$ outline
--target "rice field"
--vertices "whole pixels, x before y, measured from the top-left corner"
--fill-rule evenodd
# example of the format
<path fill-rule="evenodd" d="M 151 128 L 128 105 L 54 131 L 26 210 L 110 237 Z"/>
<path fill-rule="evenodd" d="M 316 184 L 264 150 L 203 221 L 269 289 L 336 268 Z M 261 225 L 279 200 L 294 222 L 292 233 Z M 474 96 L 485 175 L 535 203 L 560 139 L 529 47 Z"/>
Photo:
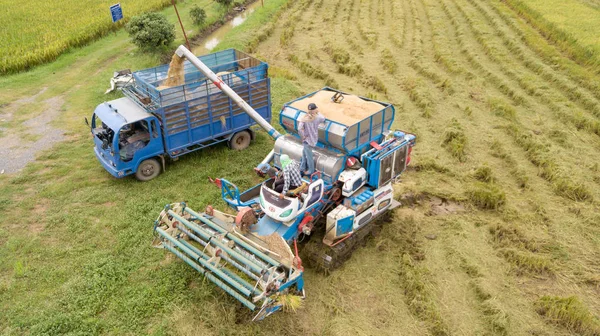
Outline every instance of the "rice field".
<path fill-rule="evenodd" d="M 600 238 L 598 208 L 600 178 L 598 174 L 599 146 L 600 92 L 592 54 L 586 61 L 565 52 L 565 46 L 540 33 L 540 29 L 507 1 L 443 0 L 309 1 L 300 1 L 284 13 L 269 37 L 254 50 L 276 68 L 288 69 L 303 93 L 333 83 L 337 88 L 395 102 L 398 114 L 394 126 L 418 134 L 414 170 L 404 176 L 399 191 L 410 205 L 411 199 L 422 197 L 414 206 L 397 211 L 394 222 L 385 227 L 380 237 L 363 251 L 329 284 L 343 289 L 344 297 L 336 297 L 324 321 L 313 322 L 303 332 L 342 334 L 356 329 L 365 334 L 392 334 L 401 329 L 411 334 L 456 335 L 493 334 L 497 335 L 560 334 L 598 335 L 600 304 L 597 277 L 600 272 Z M 562 2 L 565 21 L 598 38 L 600 25 L 586 30 L 583 21 L 570 16 L 580 5 Z M 440 215 L 432 198 L 459 202 L 466 210 Z M 554 317 L 539 305 L 552 305 L 565 316 Z M 317 296 L 332 298 L 330 286 L 319 286 Z M 324 303 L 307 304 L 306 319 Z M 573 312 L 560 306 L 575 299 Z M 398 318 L 399 310 L 411 318 Z M 597 11 L 586 16 L 600 18 Z"/>
<path fill-rule="evenodd" d="M 182 262 L 150 247 L 153 221 L 164 204 L 184 200 L 194 209 L 210 204 L 224 209 L 219 190 L 206 183 L 207 177 L 224 176 L 244 189 L 258 182 L 250 170 L 272 147 L 272 140 L 260 132 L 249 150 L 236 154 L 217 146 L 182 158 L 157 179 L 147 183 L 112 179 L 94 159 L 87 129 L 80 120 L 108 97 L 101 95 L 114 68 L 150 66 L 155 60 L 128 52 L 131 48 L 122 32 L 82 48 L 78 55 L 65 55 L 64 65 L 45 65 L 26 73 L 0 78 L 0 102 L 11 108 L 14 101 L 49 87 L 30 108 L 42 109 L 44 98 L 64 96 L 63 115 L 69 141 L 44 154 L 18 175 L 0 175 L 0 312 L 1 334 L 311 335 L 600 335 L 600 77 L 593 63 L 567 52 L 561 41 L 548 38 L 530 18 L 511 5 L 514 0 L 300 0 L 265 0 L 265 8 L 258 8 L 243 25 L 233 29 L 218 48 L 242 48 L 270 64 L 274 112 L 286 101 L 327 85 L 396 104 L 395 127 L 418 135 L 411 168 L 396 187 L 396 198 L 404 204 L 369 242 L 340 269 L 328 276 L 306 269 L 306 299 L 296 313 L 276 314 L 261 323 L 250 323 L 251 314 Z M 65 80 L 57 84 L 47 75 L 54 72 Z"/>
<path fill-rule="evenodd" d="M 600 38 L 597 33 L 597 28 L 600 24 L 600 2 L 593 0 L 544 1 L 536 0 L 505 0 L 506 4 L 516 11 L 538 30 L 545 38 L 560 46 L 562 50 L 572 58 L 584 63 L 594 65 L 597 72 L 600 66 Z"/>
<path fill-rule="evenodd" d="M 80 46 L 123 26 L 123 20 L 114 25 L 112 21 L 109 7 L 117 2 L 105 0 L 101 1 L 27 1 L 21 2 L 2 0 L 0 4 L 0 21 L 2 25 L 0 32 L 0 74 L 23 70 L 35 65 L 53 60 L 59 55 L 69 48 Z M 168 0 L 126 0 L 121 2 L 125 20 L 140 13 L 159 9 L 169 4 Z"/>

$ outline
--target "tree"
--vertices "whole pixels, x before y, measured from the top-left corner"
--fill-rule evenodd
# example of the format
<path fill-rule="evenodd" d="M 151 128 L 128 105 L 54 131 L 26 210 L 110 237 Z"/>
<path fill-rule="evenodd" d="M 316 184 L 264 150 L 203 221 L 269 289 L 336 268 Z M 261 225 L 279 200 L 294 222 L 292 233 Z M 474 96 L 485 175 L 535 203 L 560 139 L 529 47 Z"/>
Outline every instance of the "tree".
<path fill-rule="evenodd" d="M 205 10 L 201 8 L 197 5 L 195 5 L 190 11 L 189 13 L 192 20 L 196 25 L 201 25 L 205 22 L 206 16 Z"/>
<path fill-rule="evenodd" d="M 133 17 L 127 25 L 126 28 L 134 44 L 144 50 L 154 50 L 167 47 L 175 40 L 175 28 L 173 24 L 169 23 L 164 15 L 157 13 L 147 13 L 139 16 Z"/>
<path fill-rule="evenodd" d="M 218 3 L 225 6 L 229 6 L 233 1 L 234 0 L 214 0 Z"/>

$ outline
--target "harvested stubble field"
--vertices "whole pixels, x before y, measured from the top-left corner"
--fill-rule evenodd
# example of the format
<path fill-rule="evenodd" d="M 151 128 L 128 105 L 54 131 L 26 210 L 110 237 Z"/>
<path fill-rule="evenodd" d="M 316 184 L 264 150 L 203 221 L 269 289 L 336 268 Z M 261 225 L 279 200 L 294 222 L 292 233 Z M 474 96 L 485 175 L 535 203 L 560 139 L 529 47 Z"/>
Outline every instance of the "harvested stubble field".
<path fill-rule="evenodd" d="M 66 125 L 73 140 L 46 154 L 18 176 L 1 177 L 0 260 L 0 329 L 3 333 L 168 334 L 483 335 L 600 335 L 600 95 L 598 70 L 567 54 L 501 0 L 403 0 L 298 1 L 270 0 L 219 46 L 236 46 L 250 51 L 271 65 L 275 111 L 284 101 L 327 85 L 396 104 L 396 127 L 418 135 L 412 168 L 403 175 L 396 197 L 404 204 L 383 227 L 381 233 L 356 252 L 346 265 L 328 277 L 306 270 L 307 301 L 296 314 L 278 314 L 258 324 L 249 323 L 250 314 L 183 263 L 150 248 L 152 221 L 165 203 L 183 200 L 200 209 L 210 202 L 224 208 L 217 190 L 205 183 L 207 176 L 225 176 L 244 188 L 256 183 L 250 169 L 272 146 L 264 133 L 248 151 L 236 154 L 218 146 L 182 159 L 158 179 L 147 183 L 112 179 L 94 160 L 85 126 L 70 120 Z M 105 98 L 100 95 L 111 69 L 98 70 L 95 64 L 114 56 L 91 45 L 82 51 L 84 56 L 63 61 L 93 74 L 85 84 L 76 80 L 73 67 L 60 68 L 67 81 L 43 95 L 66 94 L 66 117 L 79 119 Z M 39 91 L 26 81 L 33 77 L 25 73 L 3 81 L 15 84 L 10 96 L 19 97 Z M 115 59 L 114 67 L 139 61 L 139 55 L 125 55 Z M 1 92 L 0 101 L 11 102 L 8 92 Z M 38 75 L 53 70 L 50 66 L 36 69 Z M 109 49 L 119 53 L 125 41 Z M 153 61 L 144 59 L 139 68 Z"/>

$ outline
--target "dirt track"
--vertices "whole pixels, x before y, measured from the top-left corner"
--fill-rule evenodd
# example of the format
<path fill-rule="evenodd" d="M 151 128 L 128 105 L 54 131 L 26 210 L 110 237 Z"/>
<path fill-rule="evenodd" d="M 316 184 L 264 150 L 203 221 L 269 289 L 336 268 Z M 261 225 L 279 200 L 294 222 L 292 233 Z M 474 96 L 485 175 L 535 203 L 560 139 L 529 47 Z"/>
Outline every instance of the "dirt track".
<path fill-rule="evenodd" d="M 44 110 L 32 118 L 22 123 L 22 129 L 17 130 L 11 129 L 5 129 L 0 137 L 0 172 L 7 173 L 12 173 L 17 172 L 23 168 L 30 162 L 34 161 L 37 153 L 50 148 L 56 143 L 64 140 L 63 131 L 52 126 L 51 123 L 59 114 L 64 102 L 61 95 L 41 101 L 45 106 Z M 15 116 L 19 109 L 35 102 L 38 96 L 46 91 L 46 87 L 37 94 L 27 98 L 18 100 L 4 107 L 0 114 L 0 119 L 4 122 L 10 122 Z"/>

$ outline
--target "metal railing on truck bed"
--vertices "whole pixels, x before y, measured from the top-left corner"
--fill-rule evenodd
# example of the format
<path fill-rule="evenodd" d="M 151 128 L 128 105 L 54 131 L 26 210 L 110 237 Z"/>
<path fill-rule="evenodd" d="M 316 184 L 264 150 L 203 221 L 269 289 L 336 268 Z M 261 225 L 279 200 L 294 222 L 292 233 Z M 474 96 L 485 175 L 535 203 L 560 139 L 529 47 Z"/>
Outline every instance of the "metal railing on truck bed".
<path fill-rule="evenodd" d="M 203 147 L 202 143 L 226 140 L 221 137 L 247 128 L 255 123 L 246 113 L 187 60 L 183 62 L 184 83 L 178 86 L 170 87 L 163 86 L 168 77 L 169 64 L 134 72 L 134 83 L 123 90 L 126 95 L 139 105 L 159 118 L 165 135 L 165 144 L 170 155 L 177 156 L 189 151 L 192 145 Z M 268 65 L 242 52 L 231 49 L 198 57 L 206 64 L 228 85 L 260 114 L 264 118 L 270 122 L 271 116 L 270 82 L 268 76 Z"/>

